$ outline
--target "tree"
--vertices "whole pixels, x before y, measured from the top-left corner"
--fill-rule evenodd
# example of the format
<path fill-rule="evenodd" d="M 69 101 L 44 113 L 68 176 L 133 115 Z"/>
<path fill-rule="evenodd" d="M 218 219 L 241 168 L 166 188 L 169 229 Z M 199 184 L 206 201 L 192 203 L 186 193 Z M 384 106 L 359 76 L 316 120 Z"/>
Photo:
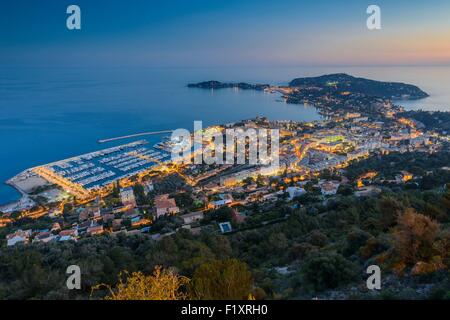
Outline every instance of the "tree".
<path fill-rule="evenodd" d="M 300 272 L 304 285 L 315 291 L 319 291 L 336 288 L 349 283 L 355 280 L 357 276 L 356 266 L 341 255 L 337 253 L 317 253 L 309 256 L 303 265 Z"/>
<path fill-rule="evenodd" d="M 187 208 L 193 205 L 193 200 L 189 193 L 184 192 L 182 193 L 178 193 L 174 196 L 177 206 L 184 208 Z"/>
<path fill-rule="evenodd" d="M 252 289 L 253 281 L 252 276 L 246 264 L 235 259 L 228 259 L 224 260 L 215 260 L 203 264 L 197 268 L 192 279 L 190 289 L 192 296 L 197 299 L 206 300 L 238 300 L 247 299 Z"/>
<path fill-rule="evenodd" d="M 262 175 L 258 175 L 256 181 L 257 186 L 260 187 L 261 187 L 265 185 L 265 179 Z"/>
<path fill-rule="evenodd" d="M 204 219 L 207 221 L 211 220 L 215 220 L 219 222 L 224 222 L 231 221 L 232 219 L 233 211 L 230 207 L 226 206 L 223 206 L 219 208 L 208 213 L 207 216 L 208 219 Z"/>
<path fill-rule="evenodd" d="M 380 199 L 378 203 L 379 211 L 380 213 L 379 226 L 381 230 L 385 230 L 395 225 L 396 220 L 399 214 L 403 210 L 403 205 L 396 199 L 389 196 L 385 196 Z"/>
<path fill-rule="evenodd" d="M 247 186 L 253 184 L 255 181 L 253 177 L 248 177 L 246 178 L 242 181 L 245 186 Z"/>
<path fill-rule="evenodd" d="M 71 203 L 65 203 L 63 206 L 63 215 L 65 215 L 69 213 L 73 210 L 73 204 Z"/>
<path fill-rule="evenodd" d="M 149 204 L 149 200 L 145 193 L 144 187 L 140 184 L 136 184 L 133 186 L 133 190 L 135 197 L 136 195 L 136 201 L 138 205 L 147 205 Z"/>
<path fill-rule="evenodd" d="M 113 188 L 111 194 L 112 197 L 115 198 L 119 198 L 120 196 L 120 184 L 119 179 L 115 184 L 114 182 Z"/>
<path fill-rule="evenodd" d="M 450 215 L 450 184 L 447 184 L 446 187 L 446 191 L 443 196 L 442 199 L 442 204 L 445 209 L 447 212 L 447 217 L 449 217 Z"/>
<path fill-rule="evenodd" d="M 350 186 L 340 185 L 338 188 L 338 189 L 337 193 L 344 196 L 349 196 L 353 194 L 353 190 Z"/>
<path fill-rule="evenodd" d="M 177 275 L 172 271 L 157 266 L 152 275 L 147 276 L 140 272 L 133 272 L 130 276 L 127 272 L 119 274 L 119 282 L 114 290 L 110 286 L 106 286 L 110 293 L 110 295 L 105 297 L 105 300 L 183 300 L 188 298 L 187 294 L 182 290 L 189 283 L 189 279 L 185 277 Z M 98 285 L 92 288 L 94 291 L 106 285 Z M 124 274 L 126 277 L 125 282 L 123 279 Z"/>
<path fill-rule="evenodd" d="M 439 224 L 425 215 L 419 214 L 412 208 L 407 208 L 398 218 L 397 223 L 398 223 L 393 233 L 394 239 L 394 245 L 396 252 L 403 263 L 410 265 L 414 264 L 420 261 L 427 261 L 434 256 L 434 250 L 433 245 L 440 230 Z"/>

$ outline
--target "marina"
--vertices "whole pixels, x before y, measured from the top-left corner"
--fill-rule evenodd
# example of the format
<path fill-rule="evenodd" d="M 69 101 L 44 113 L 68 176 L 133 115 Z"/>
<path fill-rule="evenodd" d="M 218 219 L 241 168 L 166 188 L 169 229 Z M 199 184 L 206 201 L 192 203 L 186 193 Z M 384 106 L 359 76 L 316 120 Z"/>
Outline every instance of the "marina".
<path fill-rule="evenodd" d="M 59 176 L 90 191 L 100 188 L 120 179 L 135 175 L 151 168 L 159 163 L 168 160 L 170 155 L 162 150 L 156 150 L 149 146 L 147 140 L 141 140 L 135 142 L 83 155 L 43 166 L 52 171 Z"/>
<path fill-rule="evenodd" d="M 170 159 L 170 153 L 158 146 L 149 146 L 148 140 L 140 140 L 134 142 L 85 154 L 36 167 L 28 169 L 9 180 L 8 183 L 23 193 L 28 193 L 49 183 L 56 184 L 71 194 L 81 198 L 88 198 L 91 192 L 106 186 L 120 179 L 124 179 L 143 172 L 152 168 Z"/>
<path fill-rule="evenodd" d="M 128 135 L 117 137 L 105 139 L 101 139 L 97 141 L 100 143 L 103 143 L 110 142 L 118 140 L 126 139 L 130 138 L 134 138 L 147 135 L 153 135 L 162 134 L 171 133 L 174 131 L 172 130 L 163 130 L 161 131 L 156 131 L 139 133 Z"/>

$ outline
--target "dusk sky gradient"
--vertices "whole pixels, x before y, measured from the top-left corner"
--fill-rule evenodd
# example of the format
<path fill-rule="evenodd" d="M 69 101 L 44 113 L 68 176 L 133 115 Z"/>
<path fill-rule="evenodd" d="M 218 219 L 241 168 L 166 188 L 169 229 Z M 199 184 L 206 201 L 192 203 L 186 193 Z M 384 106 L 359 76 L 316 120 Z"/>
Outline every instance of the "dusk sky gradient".
<path fill-rule="evenodd" d="M 240 0 L 214 1 L 210 0 L 168 1 L 132 0 L 128 1 L 84 0 L 15 0 L 0 2 L 0 66 L 152 66 L 173 67 L 250 66 L 351 65 L 450 65 L 450 0 L 413 1 L 399 0 L 382 0 L 372 1 L 356 0 L 338 1 L 266 0 L 250 1 Z M 82 13 L 82 30 L 70 31 L 66 29 L 66 7 L 71 4 L 80 5 Z M 370 31 L 366 28 L 366 9 L 371 3 L 381 6 L 382 20 L 382 30 Z"/>

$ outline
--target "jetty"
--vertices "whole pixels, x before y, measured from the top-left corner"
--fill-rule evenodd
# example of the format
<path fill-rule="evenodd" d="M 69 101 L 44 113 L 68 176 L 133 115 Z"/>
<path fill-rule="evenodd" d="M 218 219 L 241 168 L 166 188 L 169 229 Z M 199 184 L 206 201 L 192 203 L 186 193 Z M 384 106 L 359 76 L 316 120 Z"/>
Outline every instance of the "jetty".
<path fill-rule="evenodd" d="M 173 130 L 161 130 L 163 131 L 159 131 L 145 132 L 133 134 L 122 136 L 105 139 L 102 139 L 98 140 L 98 143 L 104 143 L 119 140 L 125 139 L 138 137 L 148 135 L 164 134 L 173 132 Z"/>

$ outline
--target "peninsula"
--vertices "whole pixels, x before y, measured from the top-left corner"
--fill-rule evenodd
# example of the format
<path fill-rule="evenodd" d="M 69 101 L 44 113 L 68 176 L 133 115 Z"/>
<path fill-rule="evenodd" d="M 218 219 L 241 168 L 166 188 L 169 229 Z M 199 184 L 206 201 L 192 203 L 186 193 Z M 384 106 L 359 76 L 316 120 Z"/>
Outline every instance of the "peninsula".
<path fill-rule="evenodd" d="M 270 87 L 270 85 L 268 84 L 251 84 L 243 82 L 237 83 L 226 83 L 212 80 L 210 81 L 206 81 L 197 83 L 193 83 L 186 85 L 190 88 L 213 89 L 236 88 L 244 90 L 256 90 L 261 91 L 266 89 Z"/>
<path fill-rule="evenodd" d="M 286 103 L 312 105 L 318 109 L 320 113 L 327 116 L 338 115 L 343 115 L 348 112 L 358 112 L 372 115 L 378 118 L 386 116 L 391 117 L 393 113 L 399 112 L 403 111 L 402 107 L 396 105 L 391 101 L 400 100 L 415 100 L 424 98 L 430 96 L 415 85 L 396 82 L 388 82 L 359 78 L 342 73 L 313 77 L 297 78 L 289 82 L 288 86 L 283 86 L 241 83 L 224 83 L 217 81 L 210 81 L 193 84 L 189 84 L 188 87 L 193 88 L 211 89 L 234 88 L 261 90 L 281 93 Z"/>

